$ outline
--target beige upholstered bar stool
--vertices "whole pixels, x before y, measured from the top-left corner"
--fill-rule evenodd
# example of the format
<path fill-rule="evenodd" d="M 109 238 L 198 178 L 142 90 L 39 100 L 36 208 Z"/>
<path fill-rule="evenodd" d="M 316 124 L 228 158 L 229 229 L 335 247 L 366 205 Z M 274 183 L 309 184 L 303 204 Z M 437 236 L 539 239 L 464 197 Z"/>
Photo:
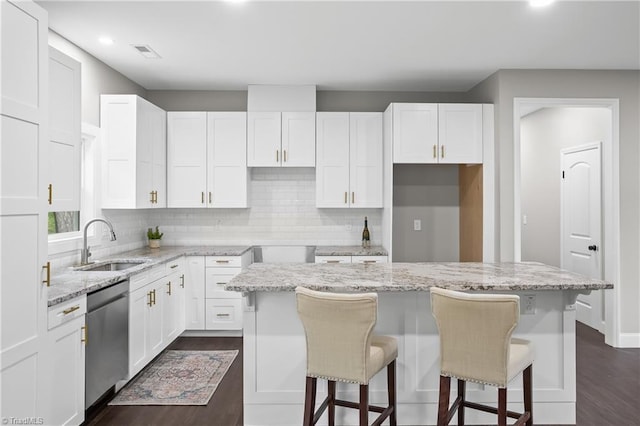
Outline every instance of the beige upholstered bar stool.
<path fill-rule="evenodd" d="M 519 320 L 519 297 L 515 295 L 471 294 L 431 287 L 431 307 L 440 333 L 440 362 L 441 366 L 438 417 L 438 426 L 447 425 L 457 410 L 458 414 L 458 425 L 464 425 L 464 409 L 469 408 L 497 414 L 499 426 L 506 426 L 507 417 L 517 418 L 515 425 L 533 426 L 532 407 L 532 373 L 533 351 L 529 341 L 510 338 Z M 498 408 L 467 401 L 465 397 L 465 386 L 467 381 L 498 387 Z M 507 384 L 521 372 L 523 373 L 524 401 L 524 414 L 507 411 Z M 452 377 L 458 380 L 457 398 L 449 408 L 450 382 Z"/>
<path fill-rule="evenodd" d="M 297 310 L 305 331 L 307 348 L 307 365 L 304 416 L 303 425 L 308 426 L 314 425 L 328 406 L 328 425 L 333 426 L 335 422 L 335 405 L 359 409 L 359 426 L 368 425 L 368 413 L 371 411 L 381 413 L 373 424 L 380 425 L 388 416 L 391 426 L 396 425 L 395 366 L 397 355 L 397 343 L 394 337 L 372 335 L 377 318 L 377 293 L 355 294 L 343 294 L 313 291 L 302 287 L 296 287 Z M 388 407 L 370 406 L 368 399 L 368 386 L 370 378 L 387 366 L 388 394 Z M 360 384 L 359 403 L 335 399 L 336 381 Z M 316 412 L 315 410 L 316 387 L 318 378 L 328 380 L 328 395 Z"/>

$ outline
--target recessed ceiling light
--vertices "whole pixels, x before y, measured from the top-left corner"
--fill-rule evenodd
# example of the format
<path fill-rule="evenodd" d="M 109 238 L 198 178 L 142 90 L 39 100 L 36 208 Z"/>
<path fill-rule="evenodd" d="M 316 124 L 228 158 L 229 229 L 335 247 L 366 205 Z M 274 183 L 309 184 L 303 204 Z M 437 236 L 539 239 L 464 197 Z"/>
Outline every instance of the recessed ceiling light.
<path fill-rule="evenodd" d="M 553 3 L 556 0 L 529 0 L 530 5 L 533 7 L 542 7 L 547 6 Z"/>
<path fill-rule="evenodd" d="M 99 38 L 99 41 L 101 44 L 109 46 L 114 44 L 114 40 L 109 37 L 104 36 Z"/>

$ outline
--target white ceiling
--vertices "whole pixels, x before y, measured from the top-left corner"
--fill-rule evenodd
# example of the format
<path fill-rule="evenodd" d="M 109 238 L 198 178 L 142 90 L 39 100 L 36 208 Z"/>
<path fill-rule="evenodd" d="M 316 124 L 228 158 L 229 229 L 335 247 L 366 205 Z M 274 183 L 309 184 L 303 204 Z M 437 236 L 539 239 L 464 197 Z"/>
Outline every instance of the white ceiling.
<path fill-rule="evenodd" d="M 499 69 L 640 69 L 640 1 L 561 1 L 543 9 L 533 9 L 524 1 L 268 1 L 248 0 L 242 3 L 219 1 L 46 1 L 38 1 L 49 13 L 50 28 L 149 90 L 244 90 L 248 84 L 315 84 L 323 90 L 466 91 Z M 150 45 L 163 58 L 147 60 L 133 48 L 132 44 Z M 105 34 L 116 40 L 113 46 L 103 46 L 97 40 Z"/>

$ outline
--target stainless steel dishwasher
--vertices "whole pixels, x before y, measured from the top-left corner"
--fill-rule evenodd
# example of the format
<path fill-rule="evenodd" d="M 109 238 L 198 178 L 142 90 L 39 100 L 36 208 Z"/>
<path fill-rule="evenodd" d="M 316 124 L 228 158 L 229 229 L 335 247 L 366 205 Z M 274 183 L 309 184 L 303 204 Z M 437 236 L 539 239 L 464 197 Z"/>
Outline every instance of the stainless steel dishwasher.
<path fill-rule="evenodd" d="M 87 344 L 85 354 L 85 408 L 89 408 L 119 381 L 126 378 L 128 374 L 129 281 L 126 280 L 87 295 Z"/>

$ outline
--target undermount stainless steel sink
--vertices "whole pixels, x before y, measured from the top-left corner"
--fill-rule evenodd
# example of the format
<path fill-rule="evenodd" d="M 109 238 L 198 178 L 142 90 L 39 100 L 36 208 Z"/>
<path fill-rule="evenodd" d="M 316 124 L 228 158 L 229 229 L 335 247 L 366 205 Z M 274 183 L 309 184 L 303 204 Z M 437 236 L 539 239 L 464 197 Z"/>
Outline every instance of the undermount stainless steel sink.
<path fill-rule="evenodd" d="M 142 261 L 116 261 L 112 262 L 103 262 L 91 265 L 81 266 L 74 269 L 80 271 L 89 271 L 93 272 L 98 271 L 119 271 L 128 269 L 139 265 L 146 262 Z"/>
<path fill-rule="evenodd" d="M 254 263 L 315 263 L 315 246 L 254 246 L 253 251 Z"/>

